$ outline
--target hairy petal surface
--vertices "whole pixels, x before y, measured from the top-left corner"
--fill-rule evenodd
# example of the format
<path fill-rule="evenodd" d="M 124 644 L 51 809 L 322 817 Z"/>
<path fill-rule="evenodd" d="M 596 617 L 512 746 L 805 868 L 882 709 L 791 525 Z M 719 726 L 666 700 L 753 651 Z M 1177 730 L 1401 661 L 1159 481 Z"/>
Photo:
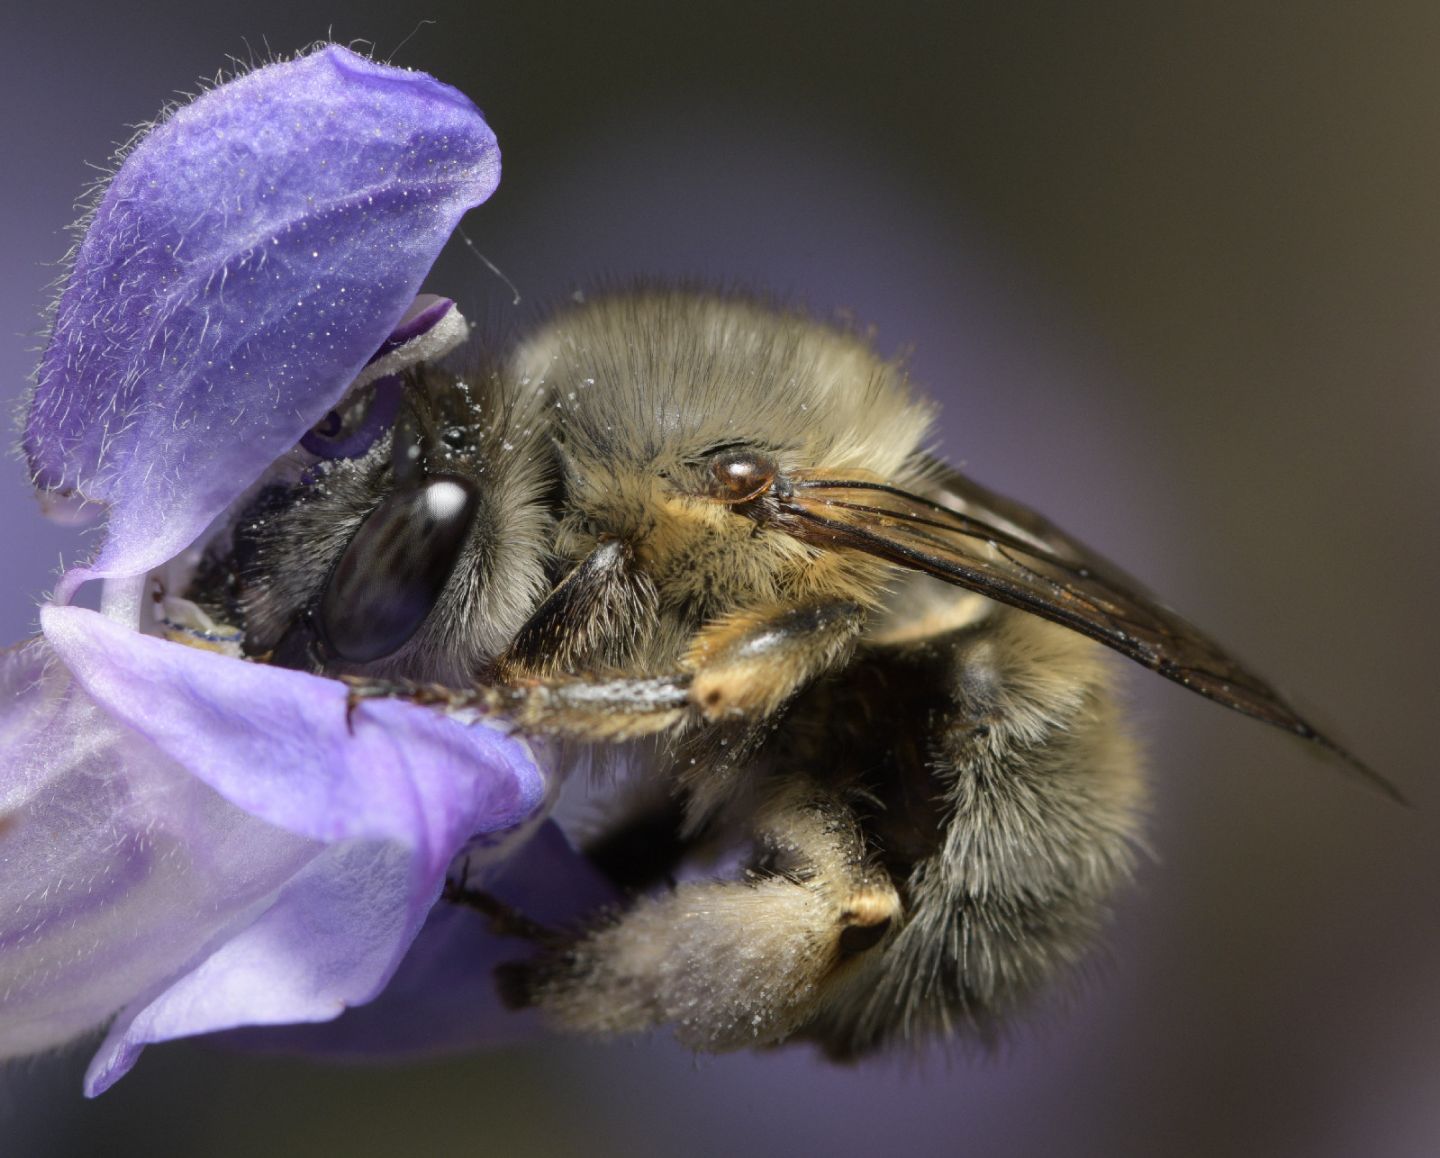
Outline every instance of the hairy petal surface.
<path fill-rule="evenodd" d="M 174 557 L 331 407 L 405 312 L 426 272 L 463 213 L 489 196 L 499 179 L 499 157 L 494 136 L 467 97 L 427 76 L 378 64 L 336 45 L 301 58 L 268 66 L 219 86 L 165 118 L 127 155 L 96 208 L 62 292 L 27 419 L 24 445 L 37 486 L 109 505 L 109 534 L 92 566 L 66 576 L 62 599 L 86 578 L 138 574 Z"/>

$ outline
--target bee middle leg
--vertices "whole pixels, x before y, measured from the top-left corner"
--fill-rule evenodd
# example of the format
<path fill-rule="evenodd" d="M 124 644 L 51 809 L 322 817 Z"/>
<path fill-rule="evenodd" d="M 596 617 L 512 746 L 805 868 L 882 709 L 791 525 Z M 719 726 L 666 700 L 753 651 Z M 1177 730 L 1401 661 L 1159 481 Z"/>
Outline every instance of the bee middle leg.
<path fill-rule="evenodd" d="M 757 857 L 742 879 L 692 882 L 638 902 L 618 917 L 583 934 L 562 949 L 547 949 L 536 960 L 505 968 L 501 978 L 503 993 L 516 1005 L 538 1006 L 550 1020 L 570 1030 L 602 1034 L 633 1032 L 672 1023 L 680 1042 L 697 1050 L 722 1051 L 780 1042 L 811 1018 L 831 982 L 843 976 L 851 963 L 881 943 L 899 922 L 902 901 L 889 875 L 874 863 L 851 809 L 842 798 L 802 778 L 789 780 L 762 805 L 751 823 Z"/>
<path fill-rule="evenodd" d="M 678 866 L 692 853 L 697 842 L 697 834 L 688 827 L 685 803 L 680 796 L 669 793 L 628 813 L 622 822 L 607 829 L 583 845 L 584 855 L 603 876 L 629 896 L 671 879 Z"/>

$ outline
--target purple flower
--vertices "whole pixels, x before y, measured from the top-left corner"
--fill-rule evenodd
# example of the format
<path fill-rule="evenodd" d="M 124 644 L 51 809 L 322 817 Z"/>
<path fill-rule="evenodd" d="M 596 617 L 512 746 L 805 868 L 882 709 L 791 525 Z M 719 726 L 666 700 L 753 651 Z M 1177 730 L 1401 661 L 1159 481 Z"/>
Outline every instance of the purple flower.
<path fill-rule="evenodd" d="M 344 685 L 144 634 L 148 573 L 184 568 L 186 550 L 363 376 L 371 379 L 433 354 L 465 331 L 449 302 L 424 300 L 407 314 L 421 280 L 461 214 L 493 191 L 500 167 L 494 137 L 471 102 L 447 85 L 331 47 L 233 79 L 168 116 L 128 154 L 95 210 L 63 290 L 25 424 L 24 445 L 36 482 L 51 497 L 107 511 L 106 539 L 94 561 L 68 572 L 42 618 L 43 637 L 0 654 L 5 765 L 0 772 L 0 1058 L 49 1048 L 112 1021 L 85 1083 L 93 1095 L 123 1075 L 146 1043 L 233 1028 L 322 1022 L 378 997 L 423 928 L 454 857 L 476 843 L 509 849 L 540 824 L 551 787 L 520 740 L 399 702 L 366 702 L 348 720 Z M 383 1009 L 322 1039 L 325 1050 L 409 1049 L 469 1043 L 487 1035 L 488 982 L 456 983 L 454 951 L 472 952 L 483 930 L 439 913 L 390 999 L 407 1030 L 397 1033 Z M 66 605 L 80 583 L 103 578 L 102 614 Z M 533 862 L 575 858 L 554 833 L 527 853 Z"/>
<path fill-rule="evenodd" d="M 488 197 L 499 181 L 499 156 L 493 134 L 467 97 L 427 76 L 381 65 L 334 45 L 307 56 L 254 71 L 214 90 L 160 122 L 128 155 L 96 207 L 59 301 L 25 428 L 24 447 L 38 486 L 108 504 L 108 536 L 97 560 L 65 578 L 66 594 L 86 578 L 137 575 L 178 554 L 272 462 L 328 411 L 410 305 L 422 279 L 462 214 Z"/>

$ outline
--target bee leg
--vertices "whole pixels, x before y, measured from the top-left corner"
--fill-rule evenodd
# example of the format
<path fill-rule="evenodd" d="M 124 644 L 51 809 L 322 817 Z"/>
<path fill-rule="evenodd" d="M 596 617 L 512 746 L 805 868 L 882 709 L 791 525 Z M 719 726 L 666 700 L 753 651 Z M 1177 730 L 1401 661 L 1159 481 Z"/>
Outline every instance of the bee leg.
<path fill-rule="evenodd" d="M 583 851 L 589 862 L 612 883 L 628 894 L 634 894 L 671 879 L 676 868 L 694 848 L 697 837 L 687 829 L 684 801 L 677 796 L 668 793 L 662 797 L 630 812 L 621 823 L 604 831 L 584 846 Z"/>
<path fill-rule="evenodd" d="M 805 684 L 847 660 L 866 619 L 861 605 L 844 600 L 791 607 L 754 609 L 715 620 L 696 634 L 678 673 L 642 679 L 569 677 L 523 678 L 465 689 L 392 684 L 360 678 L 348 678 L 347 722 L 358 704 L 369 698 L 397 698 L 454 711 L 501 717 L 522 731 L 600 742 L 623 741 L 661 732 L 697 718 L 709 722 L 762 717 L 774 713 Z"/>
<path fill-rule="evenodd" d="M 523 732 L 601 742 L 629 740 L 669 729 L 690 715 L 689 676 L 677 675 L 650 679 L 608 679 L 568 678 L 523 680 L 516 683 L 456 688 L 433 684 L 395 683 L 359 677 L 344 677 L 348 686 L 346 716 L 353 733 L 353 719 L 365 702 L 374 699 L 398 699 L 462 716 L 498 717 Z"/>
<path fill-rule="evenodd" d="M 684 721 L 691 714 L 688 678 L 682 675 L 643 679 L 620 678 L 612 679 L 557 678 L 475 689 L 469 700 L 487 714 L 498 714 L 521 731 L 592 741 L 625 741 L 665 731 Z"/>
<path fill-rule="evenodd" d="M 591 740 L 625 740 L 662 731 L 688 720 L 718 721 L 754 719 L 773 714 L 807 683 L 846 662 L 865 623 L 865 609 L 849 599 L 792 606 L 770 606 L 739 612 L 710 622 L 696 634 L 676 674 L 647 679 L 598 680 L 573 678 L 518 679 L 499 687 L 477 690 L 474 705 L 506 717 L 522 729 Z"/>
<path fill-rule="evenodd" d="M 711 622 L 697 633 L 681 666 L 692 674 L 691 699 L 706 721 L 772 715 L 804 685 L 847 660 L 865 623 L 865 610 L 854 601 L 844 600 L 797 606 L 778 606 L 742 611 Z"/>
<path fill-rule="evenodd" d="M 491 932 L 498 936 L 523 939 L 537 945 L 547 946 L 561 944 L 562 938 L 560 934 L 533 920 L 487 891 L 470 887 L 463 879 L 459 881 L 446 880 L 441 896 L 443 901 L 474 910 L 486 918 Z"/>
<path fill-rule="evenodd" d="M 759 808 L 753 827 L 758 859 L 742 879 L 685 883 L 658 896 L 643 899 L 619 917 L 584 934 L 561 951 L 547 950 L 535 961 L 505 968 L 501 977 L 502 991 L 513 1004 L 539 1007 L 551 1021 L 571 1030 L 602 1034 L 633 1032 L 672 1023 L 680 1042 L 698 1050 L 721 1051 L 780 1042 L 812 1017 L 828 986 L 889 936 L 901 912 L 901 900 L 888 874 L 873 863 L 851 809 L 842 799 L 802 779 L 790 781 Z"/>
<path fill-rule="evenodd" d="M 1107 651 L 1077 634 L 1018 611 L 998 608 L 975 626 L 906 646 L 871 650 L 856 668 L 851 701 L 834 709 L 841 718 L 854 718 L 879 687 L 894 692 L 883 717 L 893 730 L 882 738 L 865 726 L 845 738 L 857 766 L 884 769 L 867 783 L 876 805 L 861 811 L 866 830 L 905 889 L 905 924 L 800 1032 L 838 1059 L 851 1059 L 904 1040 L 963 1029 L 985 1040 L 1055 975 L 1073 969 L 1099 936 L 1112 893 L 1130 874 L 1143 795 L 1139 763 L 1117 708 Z M 923 741 L 912 751 L 896 748 L 889 735 L 914 735 Z M 862 747 L 871 736 L 882 750 Z"/>

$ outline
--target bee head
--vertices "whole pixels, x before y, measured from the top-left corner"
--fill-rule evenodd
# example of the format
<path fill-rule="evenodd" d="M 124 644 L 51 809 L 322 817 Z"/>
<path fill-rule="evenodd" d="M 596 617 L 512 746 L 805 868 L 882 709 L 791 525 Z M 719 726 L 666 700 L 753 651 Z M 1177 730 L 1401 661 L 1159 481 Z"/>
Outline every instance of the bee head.
<path fill-rule="evenodd" d="M 858 335 L 741 298 L 678 292 L 640 291 L 597 298 L 561 314 L 517 350 L 512 369 L 522 389 L 535 389 L 544 397 L 567 494 L 558 545 L 564 555 L 581 558 L 599 542 L 617 538 L 630 544 L 641 567 L 674 600 L 709 616 L 741 602 L 803 596 L 807 585 L 825 582 L 836 560 L 817 568 L 818 552 L 784 532 L 769 517 L 793 474 L 823 470 L 905 479 L 930 423 L 929 408 L 910 399 L 902 371 L 878 357 Z M 856 557 L 847 569 L 878 576 L 883 570 Z"/>

